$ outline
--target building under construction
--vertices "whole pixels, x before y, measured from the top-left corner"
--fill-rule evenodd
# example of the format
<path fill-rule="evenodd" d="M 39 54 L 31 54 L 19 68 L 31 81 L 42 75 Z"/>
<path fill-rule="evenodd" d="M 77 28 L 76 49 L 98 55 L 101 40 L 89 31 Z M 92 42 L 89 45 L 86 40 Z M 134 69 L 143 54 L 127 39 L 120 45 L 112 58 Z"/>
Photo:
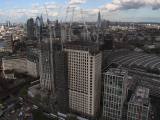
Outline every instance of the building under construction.
<path fill-rule="evenodd" d="M 43 18 L 39 16 L 36 20 L 36 34 L 39 40 L 40 51 L 40 86 L 43 91 L 48 91 L 49 95 L 54 96 L 55 110 L 64 113 L 68 113 L 69 106 L 71 111 L 72 108 L 79 113 L 81 113 L 84 115 L 88 115 L 89 117 L 93 117 L 97 116 L 99 108 L 100 98 L 100 91 L 101 59 L 102 58 L 101 53 L 99 50 L 99 42 L 93 43 L 87 41 L 89 38 L 89 33 L 87 28 L 84 24 L 84 30 L 80 31 L 80 37 L 75 35 L 74 33 L 72 24 L 64 24 L 59 25 L 57 21 L 53 24 L 49 19 L 45 25 L 43 22 Z M 81 67 L 79 72 L 75 71 L 74 75 L 78 75 L 82 74 L 78 79 L 82 81 L 79 83 L 75 78 L 75 85 L 82 85 L 83 86 L 76 87 L 76 91 L 72 90 L 71 82 L 72 78 L 67 75 L 71 75 L 69 69 L 75 66 L 68 66 L 73 63 L 67 60 L 71 60 L 74 56 L 68 56 L 70 53 L 70 49 L 72 49 L 74 53 L 80 55 L 76 58 L 79 65 L 85 68 L 82 69 Z M 73 93 L 77 91 L 79 98 L 74 98 L 75 94 Z M 98 26 L 98 30 L 100 26 L 100 13 L 99 16 Z M 82 91 L 78 92 L 82 88 L 86 93 L 85 95 Z M 80 39 L 84 36 L 84 40 Z M 87 83 L 90 79 L 91 83 Z M 90 72 L 87 75 L 86 72 Z M 80 78 L 84 76 L 84 79 Z M 88 71 L 91 70 L 91 72 Z M 63 50 L 64 47 L 64 52 Z M 76 68 L 76 63 L 75 65 Z"/>
<path fill-rule="evenodd" d="M 62 45 L 60 40 L 58 39 L 57 38 L 55 34 L 55 28 L 54 24 L 49 23 L 45 25 L 44 24 L 41 19 L 43 18 L 41 17 L 42 18 L 37 18 L 37 33 L 39 40 L 40 54 L 39 58 L 40 56 L 40 84 L 42 91 L 48 92 L 49 98 L 53 96 L 54 100 L 55 101 L 52 101 L 56 110 L 57 112 L 61 112 L 64 113 L 68 112 L 68 89 L 66 69 L 67 68 L 66 63 L 66 56 L 64 52 L 62 50 Z"/>

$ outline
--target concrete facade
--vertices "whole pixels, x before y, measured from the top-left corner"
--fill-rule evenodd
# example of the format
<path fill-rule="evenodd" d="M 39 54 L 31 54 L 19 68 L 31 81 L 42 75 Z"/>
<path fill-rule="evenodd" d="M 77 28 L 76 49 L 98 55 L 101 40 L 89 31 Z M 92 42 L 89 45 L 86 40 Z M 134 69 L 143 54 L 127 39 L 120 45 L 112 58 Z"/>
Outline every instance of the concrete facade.
<path fill-rule="evenodd" d="M 94 51 L 94 52 L 87 47 L 86 46 L 87 50 L 83 45 L 75 44 L 74 45 L 68 46 L 65 49 L 66 53 L 67 51 L 68 59 L 68 71 L 69 91 L 69 106 L 70 110 L 77 113 L 81 115 L 92 117 L 98 116 L 97 115 L 100 109 L 100 104 L 101 84 L 101 67 L 102 55 L 100 51 Z M 94 49 L 96 50 L 96 46 Z"/>
<path fill-rule="evenodd" d="M 7 58 L 3 58 L 2 61 L 2 66 L 4 71 L 10 70 L 14 70 L 15 72 L 22 73 L 26 73 L 31 76 L 36 77 L 38 77 L 38 64 L 32 61 L 31 61 L 24 57 L 9 57 Z"/>

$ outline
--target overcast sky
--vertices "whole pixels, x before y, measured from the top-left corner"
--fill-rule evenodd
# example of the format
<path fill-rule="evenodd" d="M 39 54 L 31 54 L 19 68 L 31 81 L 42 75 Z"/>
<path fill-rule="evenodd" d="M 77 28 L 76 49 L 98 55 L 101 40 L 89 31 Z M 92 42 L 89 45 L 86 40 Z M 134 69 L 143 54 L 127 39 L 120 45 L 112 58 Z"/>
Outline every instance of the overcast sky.
<path fill-rule="evenodd" d="M 104 19 L 116 21 L 132 21 L 137 22 L 141 21 L 150 22 L 160 22 L 160 0 L 0 0 L 0 23 L 5 21 L 8 20 L 16 22 L 23 22 L 27 20 L 27 18 L 33 17 L 33 18 L 37 16 L 43 14 L 45 20 L 48 12 L 48 17 L 53 20 L 58 19 L 64 21 L 71 20 L 72 17 L 75 22 L 75 20 L 82 21 L 84 20 L 89 21 L 96 21 L 98 12 L 101 11 L 102 17 Z"/>

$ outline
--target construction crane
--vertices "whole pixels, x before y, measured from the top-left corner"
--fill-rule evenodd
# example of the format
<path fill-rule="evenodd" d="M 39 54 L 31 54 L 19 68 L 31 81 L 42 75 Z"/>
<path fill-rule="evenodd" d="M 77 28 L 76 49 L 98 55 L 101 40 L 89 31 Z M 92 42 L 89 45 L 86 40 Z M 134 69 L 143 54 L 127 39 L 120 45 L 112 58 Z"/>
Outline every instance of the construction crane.
<path fill-rule="evenodd" d="M 101 18 L 100 9 L 98 15 L 97 27 L 98 31 L 97 36 L 97 40 L 95 41 L 99 44 L 98 45 L 100 44 L 99 37 L 101 26 Z"/>
<path fill-rule="evenodd" d="M 51 86 L 51 91 L 48 92 L 49 105 L 52 111 L 52 112 L 56 111 L 56 104 L 55 106 L 56 98 L 55 83 L 55 76 L 56 76 L 55 72 L 56 74 L 55 69 L 55 61 L 54 57 L 55 59 L 55 54 L 54 41 L 56 37 L 55 26 L 51 23 L 49 19 L 48 12 L 46 5 L 44 5 L 45 10 L 46 12 L 47 20 L 47 24 L 49 31 L 49 42 L 48 40 L 49 44 L 49 57 L 50 61 L 49 59 L 50 63 L 49 62 L 50 66 L 50 70 L 51 80 L 52 88 Z"/>
<path fill-rule="evenodd" d="M 54 83 L 55 77 L 55 73 L 54 70 L 55 72 L 54 68 L 55 64 L 54 63 L 54 57 L 53 59 L 54 53 L 53 42 L 56 35 L 55 34 L 55 27 L 53 26 L 52 25 L 48 17 L 50 17 L 48 15 L 48 11 L 46 6 L 44 3 L 44 7 L 46 12 L 47 19 L 47 23 L 49 30 L 49 49 L 50 55 L 49 53 L 51 68 L 50 67 L 51 71 L 51 78 Z M 55 87 L 53 82 L 52 86 L 53 84 L 52 89 L 53 95 L 55 91 Z"/>
<path fill-rule="evenodd" d="M 85 30 L 87 34 L 86 37 L 88 41 L 88 38 L 91 42 L 91 37 L 89 35 L 89 31 L 87 26 L 85 20 L 83 13 L 83 12 L 82 8 L 80 12 L 81 12 L 81 15 L 84 27 L 85 27 Z M 85 34 L 84 36 L 84 41 L 85 39 Z"/>
<path fill-rule="evenodd" d="M 47 20 L 47 24 L 49 24 L 49 17 L 47 7 L 44 3 L 44 6 L 46 14 Z"/>

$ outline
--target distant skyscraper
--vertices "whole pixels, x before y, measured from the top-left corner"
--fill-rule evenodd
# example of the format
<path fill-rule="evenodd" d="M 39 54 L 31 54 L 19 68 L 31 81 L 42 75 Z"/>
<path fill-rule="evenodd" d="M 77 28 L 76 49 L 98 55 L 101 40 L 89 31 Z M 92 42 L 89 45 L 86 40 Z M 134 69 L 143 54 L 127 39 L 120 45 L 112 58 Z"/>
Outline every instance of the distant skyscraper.
<path fill-rule="evenodd" d="M 102 55 L 98 48 L 96 44 L 77 42 L 71 42 L 67 44 L 65 44 L 65 51 L 67 52 L 68 60 L 67 58 L 68 64 L 68 70 L 69 90 L 69 106 L 70 110 L 83 116 L 83 115 L 89 117 L 95 117 L 99 113 L 100 107 L 101 84 L 101 69 Z"/>
<path fill-rule="evenodd" d="M 100 45 L 102 41 L 102 37 L 101 39 L 102 35 L 101 28 L 102 30 L 101 21 L 101 17 L 100 10 L 98 14 L 97 27 L 96 25 L 97 29 L 96 33 L 97 37 L 96 41 L 98 45 Z"/>
<path fill-rule="evenodd" d="M 35 23 L 35 35 L 39 41 L 40 40 L 42 39 L 42 28 L 44 24 L 42 19 L 41 21 L 42 18 L 38 17 L 37 17 Z"/>
<path fill-rule="evenodd" d="M 61 38 L 61 26 L 59 22 L 58 21 L 57 19 L 55 22 L 55 37 L 57 38 Z"/>
<path fill-rule="evenodd" d="M 31 18 L 27 20 L 27 35 L 28 39 L 32 40 L 33 38 L 34 40 L 35 34 L 35 27 L 34 20 L 35 19 Z"/>
<path fill-rule="evenodd" d="M 72 31 L 69 26 L 70 25 L 64 24 L 61 28 L 61 36 L 62 42 L 65 42 L 63 43 L 71 41 Z"/>
<path fill-rule="evenodd" d="M 6 21 L 6 26 L 8 27 L 12 26 L 11 25 L 10 21 Z"/>
<path fill-rule="evenodd" d="M 128 73 L 127 71 L 123 69 L 112 68 L 105 72 L 104 75 L 104 91 L 103 100 L 103 114 L 104 120 L 122 120 L 122 112 L 124 103 L 127 96 L 127 85 Z"/>
<path fill-rule="evenodd" d="M 151 107 L 149 97 L 149 89 L 147 88 L 143 88 L 145 87 L 138 86 L 135 92 L 135 93 L 131 98 L 128 104 L 128 107 L 127 120 L 149 120 L 149 112 Z"/>
<path fill-rule="evenodd" d="M 101 22 L 101 14 L 99 10 L 98 17 L 97 24 L 97 28 L 101 28 L 102 27 L 101 24 L 102 20 Z"/>

